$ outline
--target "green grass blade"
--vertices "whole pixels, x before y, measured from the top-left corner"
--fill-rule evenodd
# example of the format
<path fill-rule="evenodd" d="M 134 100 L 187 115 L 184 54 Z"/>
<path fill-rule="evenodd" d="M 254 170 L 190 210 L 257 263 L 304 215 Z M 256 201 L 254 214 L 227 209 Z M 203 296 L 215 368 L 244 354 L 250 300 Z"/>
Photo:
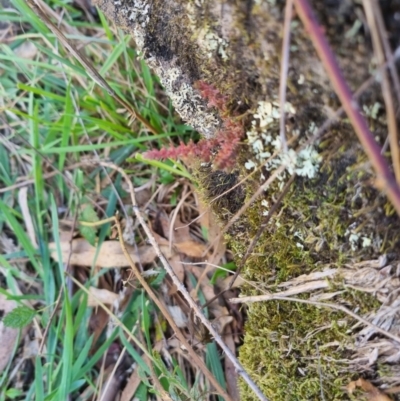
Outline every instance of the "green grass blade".
<path fill-rule="evenodd" d="M 222 387 L 224 389 L 226 389 L 226 385 L 224 373 L 216 344 L 213 342 L 206 345 L 206 359 L 207 365 L 215 377 Z M 219 401 L 224 401 L 224 399 L 220 396 L 218 396 Z"/>
<path fill-rule="evenodd" d="M 152 166 L 169 172 L 173 174 L 187 178 L 192 181 L 194 181 L 194 177 L 181 165 L 175 162 L 173 167 L 169 165 L 165 162 L 163 162 L 156 160 L 147 159 L 142 155 L 138 153 L 134 156 L 136 160 L 147 164 Z M 180 168 L 176 168 L 175 166 L 177 166 Z"/>
<path fill-rule="evenodd" d="M 35 359 L 35 400 L 44 400 L 44 386 L 43 377 L 44 379 L 41 360 L 41 356 L 37 355 Z"/>
<path fill-rule="evenodd" d="M 2 215 L 11 227 L 20 245 L 25 251 L 30 261 L 34 267 L 38 275 L 43 279 L 43 273 L 42 269 L 37 260 L 36 254 L 37 254 L 36 250 L 33 247 L 28 236 L 24 230 L 21 225 L 14 216 L 12 212 L 8 206 L 4 204 L 2 200 L 0 200 L 0 216 Z"/>

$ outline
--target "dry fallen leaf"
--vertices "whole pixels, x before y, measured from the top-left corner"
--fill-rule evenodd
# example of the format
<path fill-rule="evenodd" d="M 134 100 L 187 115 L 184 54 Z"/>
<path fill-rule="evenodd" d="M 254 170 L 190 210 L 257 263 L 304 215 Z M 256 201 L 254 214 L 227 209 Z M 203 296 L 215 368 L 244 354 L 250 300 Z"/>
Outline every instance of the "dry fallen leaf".
<path fill-rule="evenodd" d="M 204 203 L 205 202 L 200 201 L 199 204 L 200 225 L 206 230 L 207 234 L 207 239 L 209 243 L 213 243 L 219 234 L 221 230 L 219 226 L 211 208 Z"/>
<path fill-rule="evenodd" d="M 9 327 L 5 327 L 2 321 L 0 321 L 0 373 L 5 369 L 11 358 L 14 350 L 15 343 L 18 337 L 19 329 L 14 329 Z M 8 300 L 4 295 L 0 293 L 0 312 L 2 316 L 8 313 L 16 307 L 17 307 L 17 303 L 14 301 Z"/>
<path fill-rule="evenodd" d="M 115 293 L 106 289 L 101 289 L 94 287 L 90 287 L 89 290 L 88 302 L 88 306 L 92 307 L 100 305 L 99 304 L 98 300 L 99 301 L 107 305 L 111 305 L 117 300 L 119 296 Z"/>
<path fill-rule="evenodd" d="M 15 55 L 22 58 L 29 59 L 34 59 L 37 53 L 37 49 L 34 43 L 30 41 L 24 41 L 23 43 L 14 50 Z"/>
<path fill-rule="evenodd" d="M 180 281 L 183 282 L 185 274 L 185 265 L 183 264 L 182 263 L 180 255 L 175 254 L 169 257 L 168 260 L 172 269 Z"/>
<path fill-rule="evenodd" d="M 386 394 L 382 392 L 377 388 L 370 382 L 362 378 L 361 378 L 356 381 L 353 381 L 348 384 L 347 389 L 350 394 L 351 394 L 359 387 L 362 391 L 366 393 L 367 399 L 369 401 L 391 401 L 391 397 L 390 399 Z"/>
<path fill-rule="evenodd" d="M 71 245 L 68 241 L 60 243 L 62 262 L 80 266 L 91 266 L 95 260 L 96 248 L 89 244 L 84 238 L 73 240 Z M 117 268 L 128 267 L 129 263 L 124 254 L 118 241 L 105 241 L 101 246 L 95 264 L 102 268 Z M 151 263 L 155 260 L 156 256 L 154 248 L 150 246 L 144 246 L 138 247 L 138 255 L 133 247 L 127 246 L 126 247 L 134 263 L 138 263 L 140 258 L 141 264 L 147 264 Z M 50 242 L 51 257 L 57 261 L 58 259 L 56 244 Z M 161 247 L 164 254 L 167 252 L 167 247 Z"/>
<path fill-rule="evenodd" d="M 188 240 L 186 241 L 178 243 L 175 243 L 174 246 L 179 253 L 182 253 L 190 257 L 200 258 L 206 256 L 203 254 L 205 254 L 207 247 L 206 245 L 192 240 Z"/>

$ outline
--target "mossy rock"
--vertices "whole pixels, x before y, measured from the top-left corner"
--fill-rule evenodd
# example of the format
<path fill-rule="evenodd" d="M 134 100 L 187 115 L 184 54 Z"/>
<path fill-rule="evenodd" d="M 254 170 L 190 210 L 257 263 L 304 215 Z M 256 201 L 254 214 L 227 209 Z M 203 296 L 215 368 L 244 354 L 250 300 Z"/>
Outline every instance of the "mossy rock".
<path fill-rule="evenodd" d="M 309 148 L 304 144 L 312 139 L 316 131 L 340 104 L 301 23 L 294 19 L 291 28 L 291 48 L 287 87 L 286 138 L 291 149 L 304 147 L 312 161 L 304 159 L 301 169 L 296 163 L 291 168 L 298 173 L 279 209 L 271 218 L 243 270 L 246 277 L 258 287 L 245 286 L 242 295 L 258 295 L 262 292 L 291 294 L 299 299 L 331 303 L 341 310 L 286 300 L 272 300 L 249 305 L 245 339 L 240 351 L 241 362 L 270 400 L 350 400 L 346 387 L 352 380 L 363 377 L 383 389 L 397 385 L 400 378 L 400 345 L 344 311 L 343 307 L 391 333 L 398 332 L 398 316 L 394 313 L 399 285 L 399 219 L 386 197 L 375 188 L 375 177 L 370 164 L 347 118 L 339 119 Z M 266 162 L 266 167 L 211 205 L 222 225 L 226 225 L 280 164 L 267 161 L 279 146 L 279 94 L 281 41 L 284 1 L 160 0 L 97 0 L 98 4 L 116 24 L 132 34 L 144 59 L 156 72 L 180 115 L 207 138 L 213 138 L 221 128 L 225 118 L 240 118 L 247 136 L 236 155 L 236 163 L 232 171 L 219 171 L 210 164 L 194 170 L 203 199 L 210 201 L 244 179 L 254 167 Z M 344 0 L 315 1 L 313 2 L 350 87 L 355 90 L 370 76 L 372 48 L 359 20 L 362 9 L 358 3 Z M 275 202 L 291 173 L 289 167 L 247 209 L 226 233 L 226 238 L 239 263 L 257 232 L 267 211 Z M 362 110 L 378 143 L 383 146 L 387 135 L 386 117 L 379 84 L 374 83 L 358 98 Z M 225 116 L 207 103 L 195 85 L 199 80 L 214 86 L 227 99 Z M 241 383 L 241 400 L 252 400 L 256 397 Z M 393 44 L 397 45 L 398 37 L 395 29 L 390 31 Z M 390 8 L 395 2 L 388 1 L 384 6 Z"/>

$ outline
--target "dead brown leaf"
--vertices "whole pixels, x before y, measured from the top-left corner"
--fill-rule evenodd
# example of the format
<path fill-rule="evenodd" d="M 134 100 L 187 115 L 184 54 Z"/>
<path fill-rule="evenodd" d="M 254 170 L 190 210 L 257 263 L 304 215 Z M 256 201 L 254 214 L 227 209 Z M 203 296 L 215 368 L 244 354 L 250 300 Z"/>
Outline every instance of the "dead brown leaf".
<path fill-rule="evenodd" d="M 138 369 L 134 369 L 128 380 L 124 389 L 123 390 L 120 401 L 128 401 L 132 400 L 133 397 L 138 388 L 142 381 L 142 379 L 138 373 Z"/>
<path fill-rule="evenodd" d="M 128 267 L 129 263 L 124 255 L 119 241 L 106 241 L 101 245 L 96 262 L 95 260 L 96 248 L 90 245 L 84 238 L 72 240 L 72 247 L 69 241 L 65 241 L 60 243 L 62 262 L 65 263 L 69 262 L 74 265 L 81 266 L 92 266 L 94 260 L 97 266 L 104 268 L 117 268 Z M 126 247 L 134 263 L 139 263 L 139 259 L 142 264 L 147 264 L 152 263 L 156 257 L 155 249 L 151 246 L 144 246 L 138 247 L 138 255 L 133 247 L 127 246 Z M 55 242 L 50 243 L 51 257 L 57 261 L 59 261 Z M 166 254 L 168 250 L 165 246 L 161 250 Z M 69 257 L 71 252 L 71 257 Z"/>
<path fill-rule="evenodd" d="M 172 238 L 167 237 L 169 238 L 168 239 L 172 240 L 174 244 L 177 243 L 183 243 L 191 239 L 190 231 L 190 227 L 182 222 L 178 214 L 175 219 L 173 228 L 172 233 Z"/>
<path fill-rule="evenodd" d="M 209 243 L 213 243 L 218 236 L 221 230 L 213 213 L 211 209 L 203 202 L 199 200 L 199 205 L 200 225 L 206 230 L 208 239 L 206 239 Z"/>
<path fill-rule="evenodd" d="M 88 302 L 88 306 L 91 307 L 99 306 L 99 301 L 107 305 L 111 305 L 117 300 L 119 296 L 115 293 L 106 289 L 101 289 L 94 287 L 90 287 L 89 290 Z"/>
<path fill-rule="evenodd" d="M 93 312 L 90 317 L 89 324 L 89 330 L 91 334 L 93 334 L 94 339 L 93 340 L 93 344 L 96 344 L 97 341 L 100 336 L 107 325 L 109 321 L 109 316 L 107 312 L 102 308 L 97 308 L 93 310 Z M 96 346 L 94 345 L 91 347 L 93 348 Z"/>
<path fill-rule="evenodd" d="M 206 252 L 207 246 L 204 244 L 192 240 L 188 240 L 183 242 L 177 243 L 175 243 L 174 246 L 179 253 L 182 253 L 190 257 L 199 258 L 204 257 Z"/>
<path fill-rule="evenodd" d="M 367 399 L 369 401 L 391 401 L 391 397 L 390 399 L 389 396 L 382 392 L 377 388 L 370 382 L 362 378 L 361 378 L 356 381 L 351 381 L 347 387 L 348 392 L 351 394 L 359 387 L 362 391 L 366 393 Z"/>
<path fill-rule="evenodd" d="M 185 268 L 181 261 L 181 259 L 180 255 L 175 254 L 168 258 L 168 260 L 174 272 L 181 282 L 183 282 L 185 274 Z"/>
<path fill-rule="evenodd" d="M 0 321 L 0 373 L 5 369 L 11 358 L 13 353 L 14 347 L 18 337 L 19 330 L 8 327 L 5 327 L 2 321 Z M 8 313 L 16 307 L 17 307 L 17 303 L 14 301 L 8 300 L 4 295 L 0 293 L 0 311 L 3 316 Z"/>

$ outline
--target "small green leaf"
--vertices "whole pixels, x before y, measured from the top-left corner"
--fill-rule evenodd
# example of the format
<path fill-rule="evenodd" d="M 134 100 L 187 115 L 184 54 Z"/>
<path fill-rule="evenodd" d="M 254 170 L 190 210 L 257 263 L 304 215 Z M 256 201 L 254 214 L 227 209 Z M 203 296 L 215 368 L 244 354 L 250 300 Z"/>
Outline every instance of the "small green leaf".
<path fill-rule="evenodd" d="M 164 279 L 166 275 L 166 271 L 164 270 L 160 270 L 157 275 L 153 276 L 150 277 L 149 283 L 153 288 L 157 288 L 160 286 Z"/>
<path fill-rule="evenodd" d="M 21 328 L 29 324 L 33 319 L 36 314 L 36 311 L 28 307 L 24 306 L 19 306 L 10 312 L 4 317 L 3 322 L 5 326 L 13 328 Z"/>
<path fill-rule="evenodd" d="M 12 388 L 6 391 L 6 397 L 9 399 L 15 399 L 22 396 L 23 394 L 23 392 L 21 390 L 13 388 Z"/>
<path fill-rule="evenodd" d="M 229 262 L 221 266 L 227 270 L 218 269 L 216 270 L 210 280 L 210 284 L 215 285 L 217 281 L 218 278 L 224 279 L 225 278 L 228 276 L 228 272 L 226 270 L 232 271 L 236 271 L 237 267 L 235 263 L 233 262 Z"/>
<path fill-rule="evenodd" d="M 92 205 L 86 204 L 80 214 L 79 220 L 87 222 L 95 222 L 99 221 L 99 219 Z M 96 240 L 97 228 L 95 227 L 91 227 L 80 225 L 79 226 L 79 230 L 82 236 L 93 246 L 95 246 Z"/>
<path fill-rule="evenodd" d="M 99 219 L 92 205 L 88 204 L 86 205 L 85 205 L 81 213 L 80 218 L 82 220 L 88 222 L 95 222 L 99 221 Z"/>

